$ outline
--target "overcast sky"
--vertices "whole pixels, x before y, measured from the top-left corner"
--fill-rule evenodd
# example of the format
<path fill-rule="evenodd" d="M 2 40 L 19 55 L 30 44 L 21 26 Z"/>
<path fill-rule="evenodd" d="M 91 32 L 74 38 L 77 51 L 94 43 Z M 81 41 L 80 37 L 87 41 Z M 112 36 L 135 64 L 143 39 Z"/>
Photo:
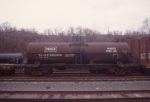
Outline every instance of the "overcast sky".
<path fill-rule="evenodd" d="M 138 28 L 142 25 L 142 21 L 147 17 L 150 17 L 150 0 L 0 0 L 0 24 L 7 21 L 18 28 L 22 27 L 25 28 L 34 28 L 41 32 L 48 28 L 54 29 L 55 28 L 62 29 L 66 29 L 70 27 L 70 26 L 75 27 L 87 27 L 101 32 L 105 32 L 109 30 L 111 31 L 115 30 L 119 30 L 124 31 L 128 29 L 130 30 L 134 30 Z"/>

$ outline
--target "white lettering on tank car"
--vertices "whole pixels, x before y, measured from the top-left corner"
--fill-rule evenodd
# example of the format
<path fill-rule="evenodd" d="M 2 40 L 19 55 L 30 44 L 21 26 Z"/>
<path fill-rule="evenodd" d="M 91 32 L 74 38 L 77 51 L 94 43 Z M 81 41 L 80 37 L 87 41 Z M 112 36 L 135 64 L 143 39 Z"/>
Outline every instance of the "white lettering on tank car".
<path fill-rule="evenodd" d="M 47 54 L 38 54 L 39 58 L 41 59 L 45 58 L 44 59 L 48 58 Z"/>
<path fill-rule="evenodd" d="M 148 59 L 150 59 L 150 53 L 148 53 Z"/>
<path fill-rule="evenodd" d="M 146 59 L 146 53 L 141 53 L 140 58 L 142 59 Z"/>
<path fill-rule="evenodd" d="M 110 47 L 106 49 L 107 54 L 108 53 L 112 53 L 115 52 L 116 54 L 117 50 L 115 47 Z"/>
<path fill-rule="evenodd" d="M 65 57 L 74 57 L 76 55 L 74 54 L 65 54 Z"/>
<path fill-rule="evenodd" d="M 52 57 L 61 57 L 63 55 L 61 54 L 38 54 L 38 57 L 41 59 L 46 59 Z"/>
<path fill-rule="evenodd" d="M 44 53 L 51 53 L 52 52 L 57 53 L 57 46 L 47 46 L 49 47 L 44 47 Z"/>
<path fill-rule="evenodd" d="M 49 56 L 54 56 L 54 57 L 58 56 L 58 57 L 63 55 L 61 54 L 49 54 Z"/>

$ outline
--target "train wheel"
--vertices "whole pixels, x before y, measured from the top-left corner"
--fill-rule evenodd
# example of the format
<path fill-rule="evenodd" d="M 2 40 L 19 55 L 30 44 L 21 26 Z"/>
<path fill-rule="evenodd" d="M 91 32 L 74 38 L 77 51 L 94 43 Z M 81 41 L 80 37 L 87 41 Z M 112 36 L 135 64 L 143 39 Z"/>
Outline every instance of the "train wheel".
<path fill-rule="evenodd" d="M 33 75 L 37 76 L 42 75 L 42 71 L 38 68 L 32 67 L 34 68 L 30 67 L 32 68 L 26 68 L 25 70 L 25 74 L 28 75 Z"/>
<path fill-rule="evenodd" d="M 90 73 L 94 74 L 98 74 L 99 73 L 98 70 L 89 70 Z"/>
<path fill-rule="evenodd" d="M 42 75 L 49 75 L 53 73 L 53 69 L 51 68 L 42 68 Z"/>
<path fill-rule="evenodd" d="M 142 68 L 141 73 L 144 75 L 150 75 L 150 69 Z"/>
<path fill-rule="evenodd" d="M 129 75 L 130 71 L 126 68 L 122 68 L 118 67 L 116 68 L 112 68 L 107 70 L 106 73 L 110 75 L 114 75 L 118 76 Z"/>
<path fill-rule="evenodd" d="M 55 68 L 58 70 L 62 70 L 60 71 L 66 70 L 66 67 L 59 67 L 61 68 Z"/>
<path fill-rule="evenodd" d="M 11 69 L 9 72 L 9 75 L 13 75 L 15 73 L 15 69 Z"/>
<path fill-rule="evenodd" d="M 125 70 L 121 68 L 115 68 L 115 69 L 114 75 L 123 76 L 121 75 L 126 75 L 127 74 Z"/>
<path fill-rule="evenodd" d="M 27 75 L 32 75 L 32 68 L 28 68 L 30 67 L 24 69 L 24 73 Z"/>
<path fill-rule="evenodd" d="M 36 67 L 38 68 L 33 67 L 35 68 L 29 68 L 25 69 L 25 74 L 28 75 L 42 76 L 43 75 L 49 75 L 53 72 L 52 68 L 45 68 L 41 67 L 43 68 Z"/>
<path fill-rule="evenodd" d="M 13 68 L 5 68 L 7 69 L 3 68 L 5 69 L 0 69 L 0 76 L 9 76 L 14 74 L 15 73 L 15 69 Z"/>

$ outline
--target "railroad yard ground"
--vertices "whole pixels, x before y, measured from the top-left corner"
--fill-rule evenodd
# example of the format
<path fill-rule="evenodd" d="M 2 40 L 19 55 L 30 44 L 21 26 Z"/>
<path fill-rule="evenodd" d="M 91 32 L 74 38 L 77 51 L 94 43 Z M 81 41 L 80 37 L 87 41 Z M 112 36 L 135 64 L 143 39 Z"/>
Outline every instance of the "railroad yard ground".
<path fill-rule="evenodd" d="M 1 76 L 0 79 L 0 102 L 21 102 L 19 101 L 26 102 L 46 102 L 50 101 L 57 102 L 97 102 L 101 101 L 102 102 L 149 102 L 150 100 L 150 77 L 148 76 L 144 76 L 138 75 L 134 76 L 110 76 L 91 74 L 72 74 L 65 73 L 61 74 L 54 74 L 50 76 L 43 76 L 45 77 L 35 76 Z"/>

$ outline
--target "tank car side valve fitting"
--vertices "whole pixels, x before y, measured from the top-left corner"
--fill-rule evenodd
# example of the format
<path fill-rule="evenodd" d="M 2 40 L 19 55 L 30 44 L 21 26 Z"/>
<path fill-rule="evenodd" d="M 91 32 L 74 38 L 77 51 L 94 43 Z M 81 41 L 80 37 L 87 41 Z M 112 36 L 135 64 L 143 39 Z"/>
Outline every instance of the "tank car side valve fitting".
<path fill-rule="evenodd" d="M 150 69 L 150 65 L 147 65 L 146 68 Z"/>
<path fill-rule="evenodd" d="M 123 67 L 124 66 L 122 62 L 120 61 L 118 61 L 117 64 L 118 67 Z"/>

